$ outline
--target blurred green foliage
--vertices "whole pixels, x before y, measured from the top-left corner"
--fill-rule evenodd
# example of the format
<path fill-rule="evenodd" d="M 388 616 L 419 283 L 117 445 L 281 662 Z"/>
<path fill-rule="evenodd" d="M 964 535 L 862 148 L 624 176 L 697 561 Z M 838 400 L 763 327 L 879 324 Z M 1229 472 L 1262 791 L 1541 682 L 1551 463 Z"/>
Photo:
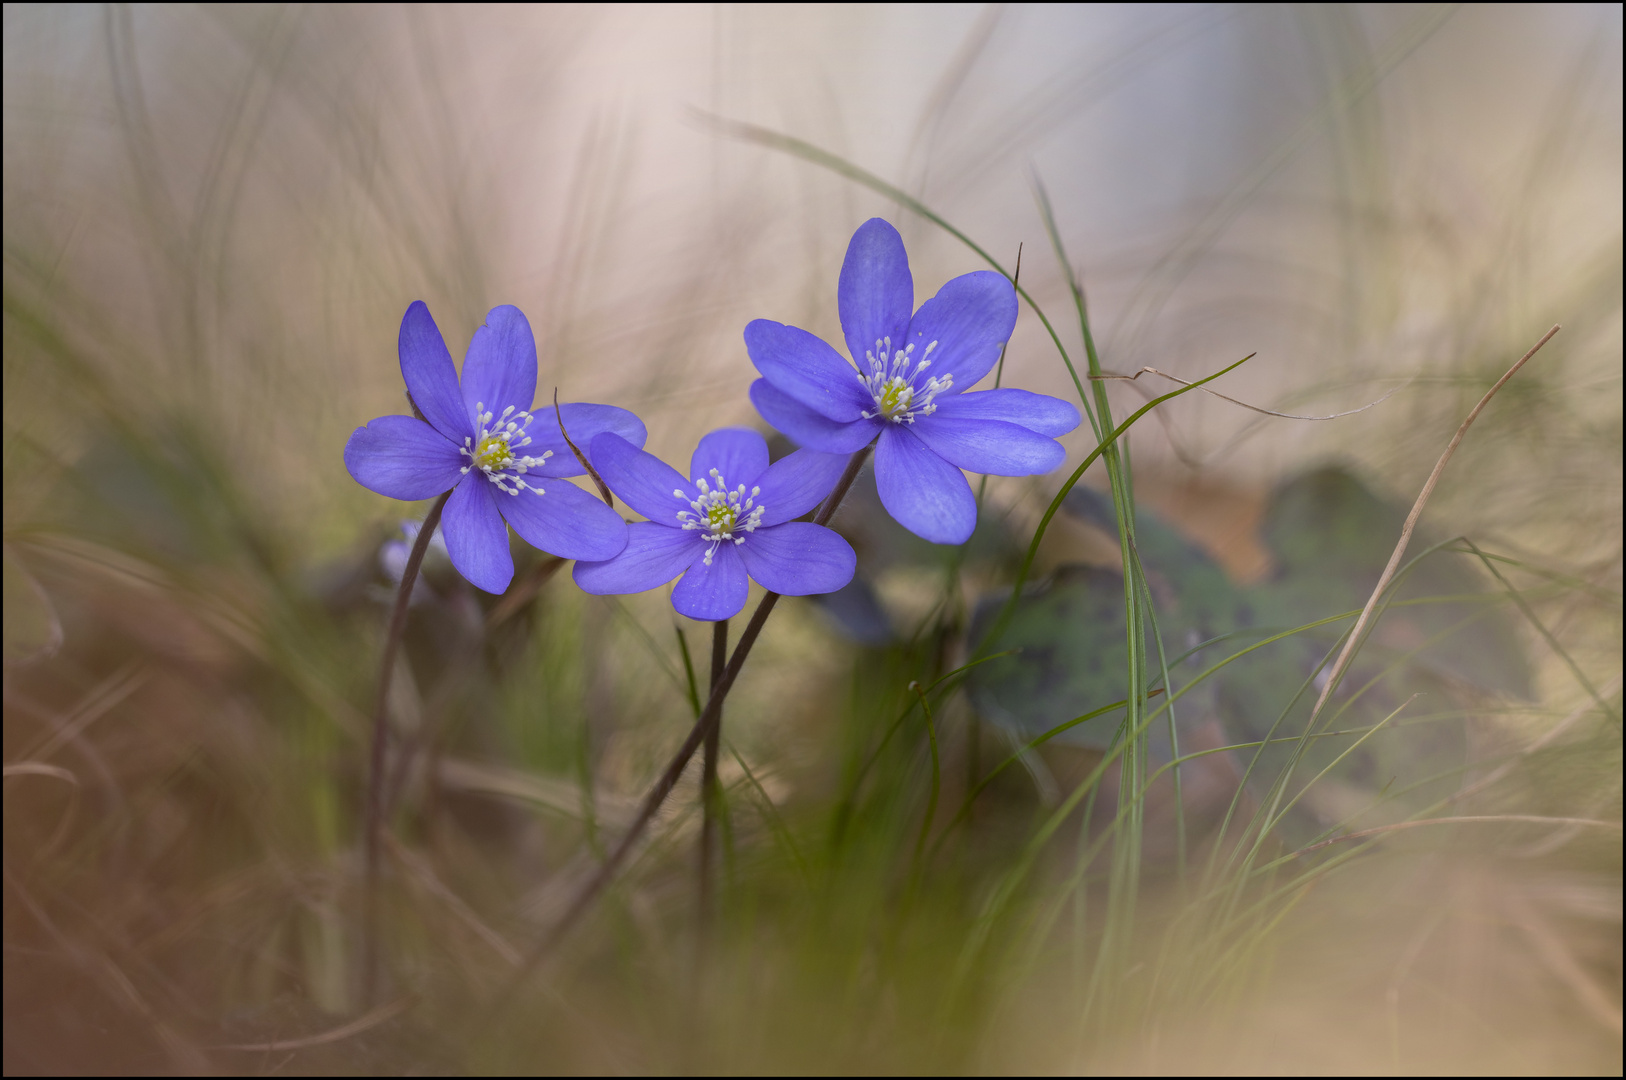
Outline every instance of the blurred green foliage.
<path fill-rule="evenodd" d="M 635 9 L 6 6 L 4 327 L 5 1065 L 7 1073 L 1425 1071 L 1620 1071 L 1619 17 L 1570 51 L 1550 8 L 800 9 Z M 635 408 L 671 446 L 745 417 L 739 327 L 757 315 L 834 328 L 828 282 L 853 218 L 893 214 L 937 280 L 966 270 L 966 251 L 841 180 L 635 109 L 627 87 L 654 81 L 665 111 L 683 71 L 694 100 L 737 116 L 780 115 L 767 84 L 791 103 L 786 126 L 832 145 L 903 147 L 902 183 L 1008 253 L 1027 240 L 1022 282 L 1053 317 L 1073 305 L 1072 272 L 1047 264 L 1017 163 L 1068 179 L 1056 202 L 1105 324 L 1103 363 L 1206 374 L 1211 358 L 1262 350 L 1225 391 L 1279 409 L 1406 383 L 1381 409 L 1307 428 L 1187 394 L 1135 428 L 1135 477 L 1275 487 L 1259 525 L 1275 574 L 1237 586 L 1192 536 L 1141 508 L 1132 518 L 1160 638 L 1147 637 L 1145 754 L 1125 768 L 1120 710 L 1030 747 L 1057 724 L 1130 695 L 1123 579 L 1116 566 L 1069 564 L 1023 596 L 1003 644 L 1023 651 L 965 669 L 1053 490 L 992 479 L 968 549 L 925 546 L 889 522 L 865 480 L 839 518 L 865 571 L 849 595 L 780 604 L 727 707 L 722 774 L 728 803 L 715 924 L 696 921 L 697 786 L 686 777 L 605 903 L 497 1016 L 494 998 L 617 838 L 694 714 L 666 598 L 585 598 L 557 562 L 517 545 L 515 586 L 493 599 L 432 557 L 413 605 L 389 714 L 388 997 L 368 1013 L 359 990 L 359 812 L 374 675 L 393 584 L 378 554 L 420 508 L 383 503 L 344 476 L 339 448 L 361 418 L 404 409 L 392 349 L 401 309 L 417 298 L 466 327 L 495 302 L 519 302 L 541 327 L 545 385 Z M 1485 384 L 1554 319 L 1567 328 L 1480 421 L 1429 514 L 1498 559 L 1505 587 L 1465 547 L 1426 539 L 1317 731 L 1303 735 L 1316 672 L 1378 577 L 1401 516 L 1376 490 L 1406 494 Z M 1048 336 L 1023 312 L 1006 383 L 1071 392 Z M 1066 514 L 1116 541 L 1128 508 L 1075 488 Z M 1518 817 L 1345 839 L 1350 829 L 1420 817 Z M 1553 86 L 1518 115 L 1460 98 L 1530 85 Z M 1174 795 L 1166 702 L 1175 697 L 1182 791 Z M 889 86 L 924 94 L 912 137 Z M 704 671 L 705 628 L 687 626 L 689 662 Z M 1363 731 L 1405 705 L 1320 780 Z"/>

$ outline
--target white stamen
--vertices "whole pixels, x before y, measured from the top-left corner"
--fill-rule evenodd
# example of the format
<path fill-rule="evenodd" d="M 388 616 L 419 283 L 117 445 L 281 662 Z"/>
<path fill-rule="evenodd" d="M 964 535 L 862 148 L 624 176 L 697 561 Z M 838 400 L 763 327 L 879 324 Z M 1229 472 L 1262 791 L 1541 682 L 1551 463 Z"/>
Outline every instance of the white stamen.
<path fill-rule="evenodd" d="M 543 465 L 553 451 L 544 451 L 539 457 L 515 453 L 533 441 L 524 433 L 533 418 L 531 414 L 508 405 L 499 418 L 486 410 L 482 402 L 476 405 L 479 432 L 477 436 L 466 437 L 459 452 L 470 459 L 470 464 L 459 469 L 462 475 L 477 467 L 503 493 L 516 497 L 521 490 L 530 490 L 540 496 L 544 493 L 542 488 L 521 478 L 528 470 Z"/>
<path fill-rule="evenodd" d="M 918 362 L 911 365 L 914 343 L 894 352 L 888 337 L 877 341 L 873 350 L 866 351 L 865 360 L 871 372 L 857 375 L 875 403 L 875 410 L 861 413 L 864 418 L 880 417 L 892 423 L 913 423 L 917 416 L 925 416 L 937 411 L 933 400 L 938 394 L 948 391 L 953 385 L 953 374 L 929 378 L 922 384 L 917 385 L 918 378 L 931 364 L 930 354 L 939 344 L 934 340 L 927 345 Z"/>
<path fill-rule="evenodd" d="M 757 529 L 766 507 L 754 504 L 761 487 L 754 487 L 747 493 L 744 483 L 731 491 L 717 468 L 709 471 L 710 483 L 705 477 L 695 478 L 694 483 L 699 495 L 689 503 L 691 510 L 678 512 L 677 517 L 683 530 L 703 531 L 701 539 L 709 545 L 703 560 L 705 565 L 710 566 L 718 546 L 728 540 L 739 546 L 744 543 L 745 535 Z M 672 493 L 679 498 L 687 498 L 687 493 L 678 488 Z"/>

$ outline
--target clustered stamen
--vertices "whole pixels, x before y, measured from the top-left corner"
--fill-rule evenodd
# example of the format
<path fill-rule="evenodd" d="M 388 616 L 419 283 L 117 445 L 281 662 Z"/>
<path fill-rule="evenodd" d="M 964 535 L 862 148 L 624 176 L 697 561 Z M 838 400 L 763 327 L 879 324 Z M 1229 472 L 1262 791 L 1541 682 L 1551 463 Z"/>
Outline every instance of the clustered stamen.
<path fill-rule="evenodd" d="M 766 508 L 753 502 L 761 487 L 753 487 L 748 494 L 743 483 L 731 491 L 717 469 L 712 469 L 709 474 L 711 481 L 703 477 L 694 481 L 700 496 L 689 502 L 691 510 L 677 513 L 682 529 L 702 531 L 707 534 L 701 538 L 710 545 L 702 561 L 709 567 L 718 546 L 726 540 L 738 545 L 744 543 L 744 534 L 753 532 L 758 526 Z M 677 498 L 688 499 L 688 493 L 676 488 L 673 493 Z"/>
<path fill-rule="evenodd" d="M 864 418 L 881 417 L 893 423 L 913 423 L 917 415 L 925 416 L 937 411 L 932 399 L 953 387 L 953 376 L 931 377 L 922 385 L 917 386 L 916 381 L 931 363 L 930 354 L 939 342 L 933 341 L 926 346 L 919 361 L 911 366 L 914 344 L 909 344 L 896 352 L 892 352 L 890 337 L 876 340 L 874 350 L 866 351 L 865 360 L 871 370 L 868 376 L 859 372 L 858 377 L 875 402 L 875 410 L 861 413 Z"/>
<path fill-rule="evenodd" d="M 459 453 L 471 459 L 471 464 L 460 469 L 464 475 L 476 467 L 503 492 L 516 497 L 521 490 L 530 490 L 541 496 L 543 489 L 521 478 L 529 469 L 542 465 L 552 455 L 552 451 L 544 451 L 540 457 L 515 453 L 533 441 L 523 433 L 533 418 L 530 413 L 509 405 L 498 418 L 485 409 L 482 401 L 476 406 L 480 428 L 477 436 L 465 438 Z"/>

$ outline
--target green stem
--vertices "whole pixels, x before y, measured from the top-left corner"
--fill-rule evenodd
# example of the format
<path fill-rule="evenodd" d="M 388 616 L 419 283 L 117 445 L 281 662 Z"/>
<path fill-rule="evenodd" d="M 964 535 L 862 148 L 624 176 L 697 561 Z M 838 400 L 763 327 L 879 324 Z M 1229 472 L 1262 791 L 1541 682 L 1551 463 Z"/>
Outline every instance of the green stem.
<path fill-rule="evenodd" d="M 538 963 L 551 954 L 612 881 L 678 781 L 687 763 L 720 720 L 723 702 L 781 594 L 767 592 L 755 610 L 696 723 L 647 795 L 625 836 L 580 891 L 554 927 L 538 942 L 488 1008 L 477 1026 L 482 1031 L 500 1015 Z M 870 446 L 853 453 L 841 478 L 813 521 L 825 526 L 843 500 L 868 456 Z"/>

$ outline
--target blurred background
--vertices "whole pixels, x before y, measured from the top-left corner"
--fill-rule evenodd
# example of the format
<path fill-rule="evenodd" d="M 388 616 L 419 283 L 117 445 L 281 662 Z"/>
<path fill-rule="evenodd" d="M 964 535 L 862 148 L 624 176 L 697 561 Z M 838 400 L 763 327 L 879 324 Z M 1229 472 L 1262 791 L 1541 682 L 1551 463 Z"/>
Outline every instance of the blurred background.
<path fill-rule="evenodd" d="M 726 6 L 498 7 L 7 5 L 4 15 L 5 1059 L 11 1071 L 1158 1070 L 1620 1071 L 1621 11 L 1617 5 Z M 692 717 L 683 657 L 705 671 L 706 627 L 680 627 L 663 595 L 588 599 L 532 551 L 505 599 L 478 596 L 432 555 L 395 694 L 392 944 L 399 1004 L 367 1012 L 354 985 L 357 809 L 370 685 L 391 591 L 385 545 L 422 509 L 388 502 L 350 480 L 340 453 L 354 427 L 404 406 L 394 343 L 407 304 L 426 300 L 457 358 L 491 306 L 517 304 L 538 334 L 541 397 L 616 403 L 645 419 L 651 451 L 677 463 L 714 426 L 754 424 L 742 327 L 761 316 L 840 340 L 834 284 L 852 229 L 879 214 L 903 231 L 920 301 L 981 262 L 957 240 L 887 198 L 720 121 L 741 121 L 814 143 L 918 198 L 1012 268 L 1082 363 L 1078 322 L 1035 195 L 1047 193 L 1108 371 L 1197 378 L 1255 353 L 1215 388 L 1259 407 L 1334 421 L 1279 420 L 1194 392 L 1158 409 L 1131 436 L 1137 502 L 1239 591 L 1281 580 L 1290 562 L 1271 532 L 1302 476 L 1354 478 L 1373 505 L 1408 507 L 1457 424 L 1490 383 L 1556 322 L 1565 329 L 1499 396 L 1457 454 L 1424 519 L 1434 539 L 1463 535 L 1504 557 L 1526 607 L 1507 606 L 1493 673 L 1451 669 L 1480 716 L 1467 752 L 1524 763 L 1495 811 L 1615 821 L 1617 830 L 1461 832 L 1329 879 L 1202 991 L 1102 1030 L 1096 997 L 1019 917 L 992 938 L 1015 960 L 954 966 L 992 864 L 1079 764 L 1059 751 L 1001 797 L 1010 813 L 921 898 L 889 853 L 911 849 L 925 799 L 925 737 L 882 754 L 878 734 L 966 645 L 979 589 L 1004 580 L 1061 476 L 988 481 L 984 538 L 962 566 L 864 532 L 862 501 L 842 512 L 870 572 L 859 597 L 782 605 L 729 705 L 732 894 L 706 993 L 693 993 L 692 777 L 639 865 L 560 966 L 534 979 L 519 1027 L 477 1052 L 460 1043 L 468 1002 L 491 994 L 603 853 Z M 993 684 L 939 706 L 955 777 L 1011 751 L 977 726 L 999 718 Z M 1002 384 L 1077 397 L 1048 334 L 1025 308 L 1006 356 Z M 1047 536 L 1039 567 L 1057 580 L 1118 558 L 1085 505 Z M 1119 418 L 1173 385 L 1150 375 L 1108 387 Z M 889 803 L 854 802 L 870 750 Z M 1178 924 L 1174 894 L 1150 891 L 1145 920 Z M 1069 872 L 1062 860 L 1031 884 L 1036 911 Z M 825 843 L 846 819 L 872 823 L 865 842 Z M 1563 724 L 1551 762 L 1522 750 Z M 1070 469 L 1094 445 L 1087 428 L 1067 437 Z"/>

